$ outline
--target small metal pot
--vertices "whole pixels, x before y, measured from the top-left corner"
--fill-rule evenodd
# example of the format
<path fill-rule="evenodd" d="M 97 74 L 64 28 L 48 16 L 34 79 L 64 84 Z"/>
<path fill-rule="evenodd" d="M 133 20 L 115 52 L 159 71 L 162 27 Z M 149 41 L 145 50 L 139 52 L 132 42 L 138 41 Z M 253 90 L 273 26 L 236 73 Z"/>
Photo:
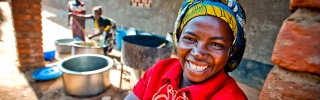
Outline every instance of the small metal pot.
<path fill-rule="evenodd" d="M 72 44 L 72 55 L 81 54 L 103 54 L 103 46 L 102 48 L 99 44 L 86 42 L 75 42 L 73 43 Z"/>
<path fill-rule="evenodd" d="M 59 67 L 58 65 L 59 69 L 64 73 L 62 75 L 65 93 L 72 96 L 83 97 L 89 97 L 98 95 L 106 90 L 106 89 L 109 85 L 110 87 L 109 72 L 113 64 L 113 60 L 109 57 L 101 55 L 93 54 L 79 54 L 81 55 L 76 55 L 69 57 L 64 60 L 63 61 Z"/>
<path fill-rule="evenodd" d="M 70 54 L 72 49 L 72 46 L 69 44 L 71 43 L 75 40 L 72 39 L 59 39 L 55 41 L 55 45 L 57 49 L 58 53 L 63 54 Z"/>

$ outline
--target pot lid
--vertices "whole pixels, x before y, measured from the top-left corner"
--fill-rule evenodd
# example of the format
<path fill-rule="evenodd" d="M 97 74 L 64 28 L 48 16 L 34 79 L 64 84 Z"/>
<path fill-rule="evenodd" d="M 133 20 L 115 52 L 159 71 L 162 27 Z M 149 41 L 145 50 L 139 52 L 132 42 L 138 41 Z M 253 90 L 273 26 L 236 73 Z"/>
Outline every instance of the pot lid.
<path fill-rule="evenodd" d="M 32 78 L 36 79 L 34 80 L 45 81 L 55 79 L 61 76 L 62 75 L 62 71 L 60 71 L 58 67 L 54 66 L 50 67 L 43 67 L 36 70 L 32 73 Z"/>

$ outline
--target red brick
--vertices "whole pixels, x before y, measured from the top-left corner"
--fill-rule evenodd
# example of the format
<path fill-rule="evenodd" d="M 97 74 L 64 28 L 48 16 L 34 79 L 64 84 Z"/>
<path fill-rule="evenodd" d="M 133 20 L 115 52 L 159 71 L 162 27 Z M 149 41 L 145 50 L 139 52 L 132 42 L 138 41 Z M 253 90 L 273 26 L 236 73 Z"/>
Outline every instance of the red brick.
<path fill-rule="evenodd" d="M 26 34 L 22 32 L 18 32 L 15 34 L 16 38 L 22 38 L 26 36 Z"/>
<path fill-rule="evenodd" d="M 138 3 L 136 2 L 131 2 L 131 6 L 136 7 L 138 6 Z"/>
<path fill-rule="evenodd" d="M 133 2 L 140 3 L 142 1 L 140 0 L 133 0 Z"/>
<path fill-rule="evenodd" d="M 28 0 L 11 0 L 12 3 L 19 2 L 24 2 Z"/>
<path fill-rule="evenodd" d="M 35 39 L 39 38 L 42 38 L 42 33 L 40 32 L 33 32 L 28 35 L 30 38 L 37 38 Z M 35 43 L 35 40 L 34 41 Z"/>
<path fill-rule="evenodd" d="M 41 12 L 41 9 L 34 9 L 32 13 L 33 14 L 39 14 L 40 16 Z"/>
<path fill-rule="evenodd" d="M 21 54 L 30 54 L 35 52 L 31 49 L 18 49 L 18 53 Z"/>
<path fill-rule="evenodd" d="M 268 75 L 265 82 L 259 97 L 259 100 L 316 100 L 320 98 L 320 86 L 319 84 L 320 76 L 309 73 L 297 72 L 287 70 L 277 66 L 274 66 Z"/>
<path fill-rule="evenodd" d="M 38 48 L 37 52 L 43 54 L 43 48 L 39 49 Z"/>
<path fill-rule="evenodd" d="M 34 44 L 30 44 L 30 48 L 35 48 L 33 49 L 40 48 L 42 49 L 42 44 L 40 43 L 32 43 Z"/>
<path fill-rule="evenodd" d="M 142 3 L 148 3 L 149 0 L 141 0 Z"/>
<path fill-rule="evenodd" d="M 33 9 L 26 9 L 25 12 L 25 14 L 33 14 Z"/>
<path fill-rule="evenodd" d="M 19 54 L 19 58 L 26 58 L 30 55 L 27 54 Z"/>
<path fill-rule="evenodd" d="M 14 14 L 13 17 L 14 20 L 30 20 L 31 19 L 31 15 L 19 14 Z"/>
<path fill-rule="evenodd" d="M 35 31 L 37 32 L 41 32 L 42 30 L 42 26 L 35 26 Z"/>
<path fill-rule="evenodd" d="M 145 5 L 142 3 L 138 3 L 138 7 L 143 7 Z"/>
<path fill-rule="evenodd" d="M 23 25 L 34 26 L 41 26 L 41 20 L 27 20 L 29 21 L 24 21 L 25 24 Z M 34 16 L 33 15 L 33 17 L 34 17 Z"/>
<path fill-rule="evenodd" d="M 40 15 L 35 15 L 34 14 L 33 19 L 37 20 L 41 20 L 42 18 L 42 16 Z"/>
<path fill-rule="evenodd" d="M 19 26 L 24 25 L 24 21 L 14 21 L 14 25 L 17 26 Z"/>
<path fill-rule="evenodd" d="M 32 40 L 28 38 L 17 38 L 17 43 L 25 43 L 26 44 L 31 43 Z"/>
<path fill-rule="evenodd" d="M 41 9 L 29 9 L 25 11 L 27 15 L 28 14 L 39 14 L 40 16 L 41 12 Z"/>
<path fill-rule="evenodd" d="M 319 75 L 320 75 L 320 39 L 320 27 L 320 22 L 319 24 L 320 17 L 313 17 L 316 16 L 320 16 L 320 12 L 314 11 L 312 11 L 308 9 L 300 8 L 295 13 L 291 15 L 288 19 L 283 25 L 278 35 L 275 45 L 272 57 L 272 61 L 277 65 L 284 68 L 291 70 L 298 71 L 315 73 Z"/>
<path fill-rule="evenodd" d="M 151 3 L 146 3 L 145 2 L 144 7 L 149 8 L 151 7 Z"/>
<path fill-rule="evenodd" d="M 16 14 L 21 14 L 25 13 L 25 11 L 26 9 L 12 8 L 12 13 L 15 17 Z"/>
<path fill-rule="evenodd" d="M 37 60 L 32 57 L 27 57 L 29 58 L 20 58 L 20 63 L 22 64 L 26 63 L 30 63 L 37 62 L 35 61 Z"/>
<path fill-rule="evenodd" d="M 43 54 L 41 53 L 35 53 L 28 55 L 31 57 L 42 57 L 43 59 Z"/>
<path fill-rule="evenodd" d="M 298 7 L 303 7 L 316 8 L 320 8 L 320 0 L 290 0 L 290 10 L 294 9 Z"/>
<path fill-rule="evenodd" d="M 14 27 L 17 32 L 23 31 L 23 32 L 27 31 L 31 31 L 32 30 L 32 26 L 17 26 L 15 25 Z"/>
<path fill-rule="evenodd" d="M 43 39 L 42 41 L 42 38 L 38 38 L 37 40 L 36 38 L 34 42 L 37 43 L 42 43 Z"/>
<path fill-rule="evenodd" d="M 40 56 L 35 57 L 36 59 L 36 61 L 43 61 L 44 59 L 44 57 L 40 54 L 39 53 Z"/>
<path fill-rule="evenodd" d="M 28 47 L 27 45 L 17 45 L 17 48 L 20 49 L 24 49 Z"/>
<path fill-rule="evenodd" d="M 41 4 L 32 4 L 32 8 L 37 9 L 41 9 Z"/>
<path fill-rule="evenodd" d="M 15 2 L 11 4 L 13 6 L 11 7 L 20 8 L 29 8 L 29 6 L 30 8 L 29 3 L 23 2 Z"/>
<path fill-rule="evenodd" d="M 41 0 L 26 0 L 29 2 L 35 3 L 33 2 L 38 3 L 40 4 Z"/>

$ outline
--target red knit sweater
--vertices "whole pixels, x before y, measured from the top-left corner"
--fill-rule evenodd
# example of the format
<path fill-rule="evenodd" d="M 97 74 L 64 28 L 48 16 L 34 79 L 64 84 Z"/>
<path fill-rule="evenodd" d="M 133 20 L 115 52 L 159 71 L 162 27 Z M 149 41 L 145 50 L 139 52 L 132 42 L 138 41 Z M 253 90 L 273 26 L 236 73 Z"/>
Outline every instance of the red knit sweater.
<path fill-rule="evenodd" d="M 136 96 L 142 100 L 199 100 L 210 100 L 208 99 L 215 100 L 246 100 L 247 98 L 243 92 L 238 86 L 233 78 L 229 76 L 223 71 L 221 71 L 211 78 L 199 84 L 194 85 L 179 89 L 179 84 L 182 74 L 182 68 L 180 63 L 178 59 L 174 58 L 169 58 L 171 59 L 159 61 L 155 66 L 146 71 L 146 72 L 136 85 L 133 90 L 133 92 Z"/>

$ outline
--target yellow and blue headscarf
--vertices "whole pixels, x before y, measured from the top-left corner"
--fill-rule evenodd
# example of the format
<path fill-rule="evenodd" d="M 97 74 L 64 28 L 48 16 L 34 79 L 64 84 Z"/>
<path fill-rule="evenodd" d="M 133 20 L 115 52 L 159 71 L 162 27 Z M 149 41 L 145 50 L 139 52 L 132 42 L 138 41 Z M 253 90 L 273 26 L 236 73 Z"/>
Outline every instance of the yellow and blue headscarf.
<path fill-rule="evenodd" d="M 234 70 L 239 64 L 242 58 L 244 53 L 246 40 L 244 31 L 245 27 L 245 15 L 244 11 L 241 6 L 238 2 L 237 0 L 185 0 L 185 1 L 179 11 L 177 19 L 175 23 L 175 29 L 173 33 L 174 41 L 176 45 L 177 43 L 179 38 L 182 30 L 189 21 L 194 18 L 198 16 L 214 16 L 220 18 L 226 22 L 229 26 L 233 33 L 234 39 L 232 46 L 232 54 L 231 54 L 225 67 L 226 71 L 230 72 Z"/>

